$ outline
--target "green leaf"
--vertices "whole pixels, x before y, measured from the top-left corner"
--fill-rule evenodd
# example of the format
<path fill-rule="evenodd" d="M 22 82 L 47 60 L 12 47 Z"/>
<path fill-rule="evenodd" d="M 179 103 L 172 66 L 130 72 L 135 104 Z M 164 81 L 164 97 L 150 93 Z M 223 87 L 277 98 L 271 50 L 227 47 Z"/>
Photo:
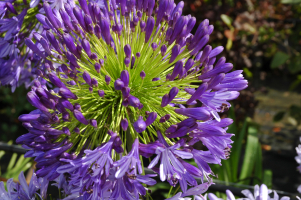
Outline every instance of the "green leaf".
<path fill-rule="evenodd" d="M 278 122 L 278 121 L 282 120 L 286 112 L 285 111 L 281 111 L 279 112 L 274 116 L 273 120 L 274 122 Z"/>
<path fill-rule="evenodd" d="M 232 119 L 233 119 L 234 122 L 236 121 L 236 120 L 234 109 L 232 104 L 228 112 L 228 117 Z M 237 131 L 237 127 L 235 123 L 230 124 L 232 125 L 229 125 L 228 130 L 228 132 L 233 133 L 235 134 Z"/>
<path fill-rule="evenodd" d="M 221 17 L 222 20 L 227 26 L 232 27 L 232 25 L 231 25 L 233 20 L 228 16 L 224 14 L 222 14 Z"/>
<path fill-rule="evenodd" d="M 297 120 L 301 120 L 301 107 L 294 105 L 292 105 L 289 109 L 289 113 L 291 117 L 295 118 Z"/>
<path fill-rule="evenodd" d="M 252 78 L 253 77 L 253 73 L 247 68 L 246 67 L 244 68 L 243 69 L 244 72 L 248 78 Z"/>
<path fill-rule="evenodd" d="M 233 138 L 234 143 L 232 149 L 233 154 L 232 152 L 230 159 L 231 159 L 232 167 L 232 171 L 235 172 L 233 178 L 233 182 L 236 182 L 237 180 L 238 174 L 237 176 L 238 171 L 240 155 L 241 155 L 241 151 L 243 140 L 245 136 L 247 128 L 247 119 L 244 120 L 243 126 L 240 132 L 234 136 L 234 140 Z"/>
<path fill-rule="evenodd" d="M 10 169 L 12 169 L 15 164 L 17 157 L 17 153 L 13 153 L 12 157 L 11 158 L 7 168 Z"/>
<path fill-rule="evenodd" d="M 291 61 L 289 65 L 288 64 L 288 68 L 291 73 L 296 73 L 300 71 L 301 71 L 301 58 L 299 57 L 294 57 Z"/>
<path fill-rule="evenodd" d="M 227 40 L 226 49 L 229 50 L 232 48 L 233 43 L 231 39 L 229 39 Z"/>
<path fill-rule="evenodd" d="M 281 3 L 286 4 L 290 4 L 301 3 L 301 0 L 281 0 Z"/>
<path fill-rule="evenodd" d="M 263 184 L 265 184 L 268 188 L 272 188 L 272 171 L 270 170 L 264 170 L 263 177 Z"/>
<path fill-rule="evenodd" d="M 297 87 L 301 82 L 301 75 L 298 75 L 297 79 L 290 85 L 290 90 L 294 90 L 296 87 L 297 89 Z"/>
<path fill-rule="evenodd" d="M 259 144 L 257 134 L 257 129 L 255 126 L 251 125 L 250 125 L 248 129 L 248 134 L 246 148 L 241 172 L 240 177 L 239 179 L 242 180 L 251 177 L 255 162 L 254 162 L 256 158 L 256 153 L 254 153 L 254 150 L 257 150 Z M 248 184 L 249 180 L 245 180 L 243 181 L 239 182 L 243 184 Z"/>
<path fill-rule="evenodd" d="M 259 144 L 256 152 L 255 167 L 254 171 L 254 175 L 255 179 L 253 184 L 255 185 L 256 184 L 261 184 L 262 176 L 262 154 L 261 145 L 262 144 L 258 143 Z"/>
<path fill-rule="evenodd" d="M 271 66 L 270 66 L 272 69 L 277 68 L 285 63 L 290 57 L 289 55 L 283 52 L 279 51 L 277 51 L 274 55 L 273 60 L 272 58 Z"/>
<path fill-rule="evenodd" d="M 223 175 L 224 179 L 223 180 L 227 183 L 228 183 L 232 182 L 231 177 L 231 176 L 233 173 L 232 168 L 231 170 L 230 162 L 227 160 L 225 160 L 222 165 L 223 166 L 222 169 L 224 171 Z"/>

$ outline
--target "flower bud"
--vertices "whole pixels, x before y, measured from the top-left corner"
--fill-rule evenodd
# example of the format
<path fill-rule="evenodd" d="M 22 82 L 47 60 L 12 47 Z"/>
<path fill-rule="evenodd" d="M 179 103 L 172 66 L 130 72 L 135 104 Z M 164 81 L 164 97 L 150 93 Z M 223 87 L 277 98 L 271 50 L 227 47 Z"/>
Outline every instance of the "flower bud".
<path fill-rule="evenodd" d="M 98 90 L 98 94 L 100 97 L 104 97 L 105 94 L 103 90 Z"/>
<path fill-rule="evenodd" d="M 145 122 L 146 124 L 146 126 L 148 126 L 152 124 L 156 119 L 157 117 L 157 113 L 156 112 L 153 112 L 149 113 L 149 114 Z"/>
<path fill-rule="evenodd" d="M 141 71 L 140 74 L 141 79 L 144 79 L 146 75 L 144 71 Z"/>
<path fill-rule="evenodd" d="M 101 67 L 102 66 L 98 63 L 95 63 L 94 68 L 95 66 L 95 70 L 98 72 L 96 73 L 100 73 Z"/>
<path fill-rule="evenodd" d="M 129 58 L 125 58 L 124 61 L 124 65 L 125 63 L 126 67 L 129 67 L 129 65 L 131 61 L 131 59 Z"/>
<path fill-rule="evenodd" d="M 155 25 L 155 21 L 153 17 L 151 16 L 150 16 L 147 21 L 145 31 L 145 43 L 146 43 L 148 42 L 153 31 L 154 25 Z"/>
<path fill-rule="evenodd" d="M 124 86 L 123 80 L 122 82 L 121 79 L 117 79 L 114 83 L 114 86 L 115 90 L 121 90 Z"/>
<path fill-rule="evenodd" d="M 124 50 L 126 57 L 127 58 L 131 58 L 132 55 L 131 50 L 131 46 L 128 44 L 124 46 Z"/>
<path fill-rule="evenodd" d="M 92 119 L 89 121 L 90 125 L 91 125 L 95 128 L 97 128 L 97 121 L 94 119 Z"/>
<path fill-rule="evenodd" d="M 123 97 L 125 98 L 129 97 L 130 92 L 130 88 L 128 87 L 124 87 L 121 89 Z"/>
<path fill-rule="evenodd" d="M 135 122 L 134 122 L 133 126 L 136 132 L 137 131 L 139 133 L 143 132 L 146 128 L 146 123 L 144 121 L 142 116 L 139 116 L 138 120 Z"/>
<path fill-rule="evenodd" d="M 73 112 L 74 117 L 80 122 L 86 125 L 90 124 L 89 123 L 89 121 L 85 119 L 85 118 L 81 112 L 79 110 L 75 109 Z"/>
<path fill-rule="evenodd" d="M 88 40 L 84 38 L 81 43 L 82 46 L 86 53 L 87 53 L 88 57 L 92 56 L 91 55 L 91 51 L 90 44 Z"/>
<path fill-rule="evenodd" d="M 140 103 L 140 100 L 137 98 L 131 95 L 128 97 L 129 105 L 135 107 L 139 107 Z"/>
<path fill-rule="evenodd" d="M 83 74 L 83 78 L 88 85 L 91 85 L 91 79 L 90 74 L 86 71 L 84 71 Z"/>
<path fill-rule="evenodd" d="M 124 84 L 124 85 L 126 88 L 129 84 L 129 74 L 127 70 L 123 70 L 121 73 L 120 78 Z"/>
<path fill-rule="evenodd" d="M 128 120 L 126 118 L 121 121 L 121 126 L 124 131 L 126 131 L 128 127 Z"/>
<path fill-rule="evenodd" d="M 105 81 L 107 85 L 109 85 L 111 80 L 111 79 L 107 74 L 105 77 Z"/>

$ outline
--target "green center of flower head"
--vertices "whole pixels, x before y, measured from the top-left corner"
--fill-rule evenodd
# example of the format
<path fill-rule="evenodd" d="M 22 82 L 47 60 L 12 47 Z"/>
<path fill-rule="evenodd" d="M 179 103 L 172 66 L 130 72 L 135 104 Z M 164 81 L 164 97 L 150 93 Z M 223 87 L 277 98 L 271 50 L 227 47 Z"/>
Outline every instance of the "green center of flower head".
<path fill-rule="evenodd" d="M 114 41 L 116 52 L 112 47 L 107 45 L 102 39 L 98 39 L 95 35 L 85 34 L 91 46 L 91 52 L 95 53 L 99 59 L 105 60 L 99 74 L 95 69 L 95 64 L 99 61 L 90 59 L 87 54 L 83 51 L 81 58 L 77 60 L 80 67 L 80 73 L 88 72 L 90 76 L 98 81 L 98 85 L 93 88 L 93 92 L 89 91 L 89 84 L 80 84 L 85 82 L 82 77 L 78 75 L 77 86 L 68 87 L 79 99 L 70 102 L 73 104 L 79 103 L 83 114 L 86 119 L 95 119 L 97 122 L 97 129 L 92 126 L 87 126 L 79 122 L 74 118 L 69 122 L 62 123 L 58 128 L 65 126 L 72 130 L 76 127 L 80 129 L 81 134 L 71 134 L 71 141 L 75 141 L 79 142 L 79 151 L 85 140 L 90 139 L 93 147 L 102 143 L 108 139 L 106 133 L 108 129 L 113 131 L 119 133 L 125 144 L 128 135 L 120 126 L 122 120 L 126 118 L 129 122 L 129 128 L 128 132 L 135 138 L 139 136 L 142 142 L 147 143 L 151 141 L 155 141 L 156 135 L 156 131 L 155 127 L 161 129 L 163 133 L 170 125 L 180 122 L 185 117 L 174 112 L 174 108 L 169 105 L 161 108 L 162 97 L 167 94 L 174 87 L 181 89 L 173 101 L 175 103 L 186 103 L 180 98 L 189 99 L 188 95 L 185 91 L 181 90 L 190 85 L 192 81 L 197 82 L 195 74 L 190 75 L 182 79 L 177 79 L 173 81 L 166 80 L 167 74 L 172 72 L 176 62 L 182 59 L 189 57 L 189 52 L 186 48 L 173 62 L 169 62 L 172 48 L 175 44 L 175 42 L 167 48 L 166 58 L 162 55 L 161 50 L 162 45 L 169 43 L 164 40 L 166 32 L 153 30 L 151 37 L 152 39 L 145 43 L 145 32 L 141 31 L 140 26 L 136 26 L 135 31 L 124 29 L 119 37 L 118 33 L 110 32 Z M 128 71 L 129 77 L 129 81 L 130 95 L 138 98 L 143 106 L 141 109 L 131 106 L 123 107 L 122 102 L 127 100 L 123 96 L 121 90 L 116 90 L 114 87 L 115 80 L 119 79 L 123 70 Z M 156 112 L 158 116 L 155 122 L 139 135 L 132 125 L 141 115 L 146 121 L 148 112 Z M 130 45 L 132 52 L 131 62 L 126 66 L 125 62 L 126 56 L 123 48 L 126 44 Z M 160 124 L 160 118 L 165 116 L 166 114 L 170 114 L 170 119 Z M 159 44 L 155 50 L 151 47 L 151 43 L 155 43 Z M 143 70 L 145 73 L 145 78 L 141 78 L 140 74 Z M 104 96 L 100 97 L 98 91 L 100 90 L 104 92 Z M 111 80 L 107 85 L 106 76 L 110 76 Z M 166 30 L 168 26 L 164 21 L 162 25 Z M 144 14 L 142 19 L 146 21 L 148 17 Z M 71 79 L 61 79 L 65 82 Z M 140 53 L 140 57 L 137 57 L 136 53 Z"/>
<path fill-rule="evenodd" d="M 120 16 L 121 21 L 124 25 L 123 30 L 119 32 L 115 32 L 110 28 L 111 42 L 109 46 L 104 39 L 82 29 L 82 35 L 75 31 L 69 34 L 79 47 L 84 41 L 88 42 L 91 52 L 87 53 L 84 49 L 80 51 L 80 56 L 76 61 L 79 66 L 76 70 L 76 77 L 69 74 L 69 76 L 60 76 L 60 78 L 71 92 L 77 96 L 76 100 L 68 100 L 74 105 L 80 105 L 80 110 L 86 120 L 95 119 L 97 122 L 97 126 L 87 125 L 80 122 L 74 117 L 67 121 L 56 126 L 57 130 L 67 126 L 71 133 L 70 139 L 77 148 L 78 153 L 87 140 L 91 140 L 91 149 L 108 140 L 107 130 L 118 132 L 125 145 L 130 133 L 133 139 L 139 137 L 143 143 L 148 143 L 155 140 L 156 136 L 156 130 L 160 129 L 163 132 L 172 125 L 182 121 L 185 117 L 174 112 L 175 108 L 169 105 L 162 106 L 162 97 L 170 92 L 173 87 L 177 87 L 179 91 L 171 103 L 185 104 L 190 95 L 183 90 L 186 86 L 192 87 L 190 82 L 200 82 L 194 73 L 170 81 L 165 77 L 172 74 L 175 65 L 179 60 L 182 65 L 190 58 L 190 51 L 184 46 L 179 54 L 171 62 L 172 50 L 177 45 L 175 40 L 171 45 L 166 39 L 166 35 L 169 25 L 165 20 L 160 24 L 160 28 L 155 27 L 151 30 L 150 39 L 146 39 L 146 32 L 142 30 L 140 24 L 148 21 L 151 17 L 144 13 L 135 27 L 130 27 L 131 16 Z M 119 80 L 123 71 L 128 71 L 129 80 L 128 87 L 130 90 L 130 96 L 133 96 L 140 100 L 140 105 L 135 106 L 127 105 L 128 98 L 123 95 L 121 89 L 117 90 L 114 86 L 115 80 Z M 133 124 L 142 116 L 145 122 L 150 112 L 157 112 L 157 119 L 140 134 L 134 128 Z M 97 84 L 87 84 L 83 77 L 83 73 L 88 73 L 92 80 L 96 80 Z M 129 127 L 126 131 L 121 128 L 121 121 L 126 118 L 129 122 Z M 63 60 L 56 61 L 69 67 L 68 59 L 63 62 Z M 127 47 L 130 47 L 129 51 L 131 56 L 128 58 L 125 52 Z M 110 20 L 110 27 L 115 27 L 115 20 Z M 70 86 L 67 82 L 75 80 L 77 84 Z M 63 51 L 69 52 L 68 48 L 64 45 Z M 61 30 L 62 37 L 67 37 L 63 31 Z M 66 75 L 62 70 L 59 74 Z M 100 65 L 100 70 L 94 68 Z M 164 121 L 164 117 L 170 119 Z M 71 117 L 73 113 L 69 110 Z M 117 9 L 114 14 L 117 15 Z M 196 66 L 201 63 L 195 63 Z"/>

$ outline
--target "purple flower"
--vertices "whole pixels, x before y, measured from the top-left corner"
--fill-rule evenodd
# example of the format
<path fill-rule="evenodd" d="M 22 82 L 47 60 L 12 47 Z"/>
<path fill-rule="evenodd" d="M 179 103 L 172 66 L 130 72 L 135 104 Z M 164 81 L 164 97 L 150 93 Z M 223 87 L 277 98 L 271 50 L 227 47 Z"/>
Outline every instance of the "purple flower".
<path fill-rule="evenodd" d="M 138 120 L 133 124 L 135 130 L 139 133 L 143 132 L 146 128 L 147 125 L 146 124 L 142 117 L 143 116 L 139 116 Z"/>
<path fill-rule="evenodd" d="M 121 126 L 124 131 L 126 131 L 128 127 L 128 120 L 126 118 L 121 121 Z"/>
<path fill-rule="evenodd" d="M 115 162 L 114 161 L 114 166 L 119 168 L 118 169 L 116 172 L 115 176 L 117 179 L 123 177 L 127 171 L 128 173 L 126 174 L 135 175 L 136 177 L 137 173 L 137 169 L 139 174 L 143 173 L 142 172 L 142 168 L 138 150 L 139 144 L 138 139 L 135 139 L 135 140 L 132 146 L 132 150 L 128 153 L 128 155 L 123 157 L 119 160 Z"/>
<path fill-rule="evenodd" d="M 196 200 L 198 200 L 198 198 L 194 195 L 199 195 L 207 191 L 207 190 L 211 184 L 212 183 L 206 182 L 208 183 L 204 183 L 199 185 L 192 188 L 191 188 L 185 192 L 184 193 L 180 192 L 176 194 L 176 195 L 170 198 L 166 199 L 167 200 L 185 200 L 187 199 L 188 200 L 192 198 L 184 198 L 187 196 L 192 196 L 192 195 L 194 196 Z M 204 198 L 199 198 L 202 199 Z"/>
<path fill-rule="evenodd" d="M 48 182 L 41 178 L 38 179 L 35 173 L 34 172 L 32 176 L 29 184 L 28 186 L 23 173 L 24 172 L 21 172 L 18 177 L 19 181 L 19 183 L 15 183 L 12 178 L 7 181 L 7 192 L 5 189 L 3 182 L 0 182 L 0 195 L 1 199 L 5 200 L 18 199 L 30 200 L 35 199 L 36 195 L 40 197 L 42 200 L 42 198 L 46 198 L 46 194 L 47 190 Z M 40 190 L 40 193 L 37 193 L 38 190 Z"/>
<path fill-rule="evenodd" d="M 243 191 L 241 193 L 246 197 L 242 198 L 248 200 L 259 199 L 271 199 L 271 198 L 269 195 L 271 192 L 264 183 L 261 186 L 257 185 L 254 186 L 254 194 L 249 190 L 241 190 Z M 235 196 L 233 194 L 230 190 L 226 190 L 227 198 L 227 199 L 231 200 L 235 200 Z M 210 193 L 208 194 L 209 200 L 218 200 L 221 198 L 216 197 L 214 194 Z M 274 191 L 273 197 L 272 199 L 279 200 L 279 196 L 278 195 L 276 191 Z M 280 198 L 280 200 L 289 200 L 290 198 L 291 197 L 284 196 Z"/>
<path fill-rule="evenodd" d="M 201 171 L 203 175 L 201 178 L 203 181 L 203 177 L 206 177 L 207 180 L 211 180 L 210 179 L 209 175 L 214 175 L 208 163 L 211 164 L 219 164 L 220 162 L 220 160 L 215 158 L 214 157 L 211 153 L 210 151 L 205 151 L 197 150 L 193 149 L 192 151 L 193 157 L 195 161 L 198 166 L 198 167 Z"/>
<path fill-rule="evenodd" d="M 87 167 L 90 167 L 90 171 L 91 177 L 95 177 L 101 175 L 104 169 L 105 171 L 106 176 L 108 176 L 110 167 L 113 163 L 113 161 L 110 154 L 113 147 L 113 143 L 116 138 L 116 134 L 115 136 L 111 137 L 110 141 L 103 145 L 104 146 L 99 147 L 94 150 L 86 150 L 84 151 L 85 155 L 83 158 L 75 159 L 77 160 L 62 159 L 62 161 L 70 163 L 60 166 L 57 170 L 57 172 L 61 173 L 65 173 L 67 172 L 71 174 L 75 171 L 78 170 L 82 172 L 78 175 L 84 177 L 85 173 L 89 172 Z"/>
<path fill-rule="evenodd" d="M 140 156 L 149 157 L 156 154 L 149 167 L 159 174 L 162 181 L 166 180 L 173 186 L 180 184 L 183 193 L 175 198 L 182 198 L 186 195 L 199 195 L 204 185 L 198 187 L 195 178 L 207 178 L 210 183 L 213 174 L 208 163 L 220 164 L 221 160 L 229 157 L 232 134 L 225 132 L 232 121 L 225 119 L 220 119 L 219 114 L 231 107 L 229 101 L 237 98 L 240 90 L 246 87 L 247 83 L 239 71 L 229 72 L 234 66 L 222 58 L 215 63 L 217 56 L 222 52 L 223 47 L 212 48 L 208 43 L 213 27 L 206 19 L 199 26 L 193 36 L 190 32 L 196 23 L 196 18 L 189 16 L 182 16 L 183 2 L 175 5 L 173 0 L 161 0 L 156 4 L 156 0 L 144 1 L 125 0 L 93 1 L 79 0 L 79 6 L 75 6 L 74 2 L 54 0 L 48 3 L 44 1 L 43 6 L 46 17 L 38 13 L 37 18 L 41 24 L 34 33 L 29 34 L 29 38 L 18 38 L 22 33 L 14 35 L 9 42 L 2 42 L 5 47 L 0 54 L 7 55 L 16 55 L 21 44 L 27 45 L 30 58 L 34 65 L 40 68 L 33 71 L 39 79 L 33 82 L 31 89 L 27 96 L 30 103 L 38 109 L 28 115 L 21 115 L 20 120 L 29 132 L 18 138 L 17 142 L 22 144 L 28 151 L 25 156 L 34 158 L 37 163 L 37 176 L 50 180 L 59 179 L 58 188 L 66 187 L 65 199 L 138 199 L 147 193 L 142 183 L 151 185 L 156 183 L 149 177 L 142 175 L 143 160 Z M 9 77 L 5 84 L 18 85 L 21 70 L 10 71 L 5 66 L 0 78 Z M 208 151 L 202 151 L 192 148 L 197 141 L 208 147 Z M 193 158 L 199 167 L 188 164 L 184 160 Z M 32 1 L 30 5 L 35 6 L 38 1 Z M 191 84 L 193 82 L 202 83 L 198 86 Z M 62 174 L 66 174 L 69 178 L 63 179 Z M 197 99 L 203 104 L 198 106 Z M 185 105 L 196 105 L 191 108 Z M 51 85 L 53 90 L 46 88 Z M 12 66 L 13 62 L 6 65 Z"/>
<path fill-rule="evenodd" d="M 6 60 L 2 60 L 2 58 L 5 58 L 6 56 L 17 57 L 18 52 L 19 54 L 19 49 L 17 49 L 17 45 L 11 42 L 12 41 L 7 41 L 2 38 L 0 38 L 0 57 L 1 59 L 4 67 L 5 65 Z"/>
<path fill-rule="evenodd" d="M 27 10 L 23 10 L 17 17 L 13 17 L 9 19 L 0 19 L 0 33 L 6 32 L 5 37 L 4 35 L 4 40 L 8 41 L 9 40 L 17 34 L 18 34 L 21 28 L 23 21 L 24 18 L 27 12 Z"/>
<path fill-rule="evenodd" d="M 176 157 L 177 156 L 178 156 L 184 159 L 188 159 L 192 158 L 192 154 L 188 152 L 180 151 L 182 150 L 177 150 L 181 145 L 182 144 L 178 143 L 172 146 L 169 146 L 166 142 L 163 136 L 160 131 L 157 131 L 158 137 L 158 142 L 154 145 L 156 146 L 151 145 L 150 149 L 146 144 L 146 148 L 140 149 L 140 151 L 144 151 L 145 153 L 152 154 L 157 154 L 157 155 L 152 161 L 149 165 L 148 168 L 154 168 L 156 164 L 160 161 L 160 167 L 159 172 L 161 181 L 163 181 L 168 180 L 171 185 L 175 185 L 179 179 L 182 179 L 182 175 L 186 171 L 184 167 L 181 163 Z"/>
<path fill-rule="evenodd" d="M 153 177 L 157 175 L 138 175 L 134 176 L 129 174 L 127 174 L 122 177 L 117 179 L 112 177 L 114 176 L 109 177 L 109 180 L 112 181 L 112 185 L 110 185 L 112 190 L 112 192 L 109 197 L 115 199 L 120 199 L 118 198 L 125 199 L 138 199 L 140 195 L 146 196 L 146 191 L 145 187 L 142 186 L 142 184 L 151 185 L 155 185 L 156 181 L 149 177 Z M 112 170 L 111 170 L 113 175 L 116 171 Z"/>

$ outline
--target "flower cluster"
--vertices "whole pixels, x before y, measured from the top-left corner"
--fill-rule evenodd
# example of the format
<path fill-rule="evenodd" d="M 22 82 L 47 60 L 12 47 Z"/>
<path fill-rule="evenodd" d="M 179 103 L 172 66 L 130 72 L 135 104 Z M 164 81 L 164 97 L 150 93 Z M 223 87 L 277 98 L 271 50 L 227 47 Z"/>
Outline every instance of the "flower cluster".
<path fill-rule="evenodd" d="M 38 11 L 38 8 L 30 8 L 26 1 L 21 2 L 19 3 L 8 0 L 0 2 L 0 74 L 0 85 L 7 85 L 11 86 L 12 93 L 20 85 L 24 84 L 27 89 L 31 84 L 32 78 L 36 78 L 36 67 L 42 65 L 44 61 L 40 57 L 34 53 L 27 47 L 25 42 L 25 38 L 29 37 L 33 37 L 32 30 L 37 30 L 41 29 L 41 24 L 39 24 L 35 17 Z"/>
<path fill-rule="evenodd" d="M 0 85 L 9 85 L 13 93 L 17 87 L 24 84 L 26 88 L 32 85 L 32 81 L 40 75 L 40 71 L 38 68 L 44 69 L 45 63 L 56 65 L 54 61 L 45 60 L 43 55 L 36 53 L 29 48 L 30 44 L 25 39 L 29 38 L 33 39 L 37 37 L 34 32 L 42 33 L 47 24 L 43 24 L 45 18 L 43 9 L 41 6 L 37 6 L 39 2 L 38 0 L 31 0 L 30 4 L 27 0 L 21 1 L 4 0 L 0 2 L 0 80 Z M 64 8 L 63 3 L 65 1 L 58 0 L 54 0 L 49 2 L 54 12 L 58 12 L 59 9 Z M 74 0 L 67 0 L 74 7 L 75 5 Z M 38 45 L 36 49 L 41 49 L 42 45 Z M 40 79 L 41 82 L 45 81 Z"/>
<path fill-rule="evenodd" d="M 173 0 L 109 0 L 102 3 L 83 0 L 79 0 L 79 6 L 66 1 L 58 11 L 45 1 L 43 7 L 46 17 L 39 19 L 44 29 L 33 33 L 34 37 L 25 39 L 26 44 L 34 54 L 47 61 L 38 71 L 39 79 L 35 80 L 26 98 L 37 110 L 18 117 L 29 133 L 18 138 L 17 142 L 29 150 L 25 156 L 34 157 L 37 164 L 36 175 L 52 181 L 63 175 L 67 175 L 68 190 L 66 199 L 82 198 L 87 199 L 138 199 L 149 194 L 145 186 L 157 183 L 150 176 L 144 174 L 144 167 L 149 157 L 148 168 L 159 174 L 161 181 L 167 181 L 174 187 L 179 184 L 183 193 L 177 194 L 178 198 L 204 193 L 212 182 L 214 174 L 210 168 L 209 163 L 220 164 L 221 160 L 229 158 L 233 134 L 227 132 L 227 128 L 233 121 L 227 118 L 221 119 L 219 114 L 227 110 L 231 105 L 228 101 L 238 97 L 239 91 L 247 87 L 247 82 L 242 75 L 242 71 L 231 71 L 234 66 L 223 57 L 216 59 L 223 50 L 223 46 L 214 48 L 207 44 L 214 28 L 207 19 L 200 23 L 194 35 L 190 33 L 196 23 L 196 19 L 190 15 L 182 17 L 183 1 L 176 5 Z M 195 149 L 195 143 L 202 143 L 207 150 Z M 50 89 L 40 80 L 46 80 L 56 88 Z M 208 179 L 205 183 L 198 185 L 195 178 Z M 187 159 L 193 159 L 198 167 L 188 164 Z"/>
<path fill-rule="evenodd" d="M 242 193 L 245 197 L 243 198 L 239 198 L 242 199 L 247 200 L 262 199 L 269 200 L 267 199 L 275 200 L 279 200 L 279 195 L 278 195 L 276 191 L 269 190 L 265 184 L 260 185 L 262 186 L 256 185 L 254 187 L 254 194 L 249 190 L 242 190 L 241 194 Z M 235 200 L 235 196 L 233 194 L 230 190 L 226 190 L 227 200 Z M 208 196 L 209 200 L 222 200 L 215 195 L 211 193 L 209 193 Z M 284 196 L 280 198 L 280 200 L 290 200 L 290 197 L 286 196 Z M 271 194 L 273 191 L 273 198 L 269 196 L 270 192 Z"/>
<path fill-rule="evenodd" d="M 30 181 L 29 185 L 28 186 L 25 178 L 23 173 L 22 171 L 19 175 L 19 183 L 15 183 L 12 178 L 8 180 L 7 181 L 7 191 L 5 190 L 4 183 L 0 181 L 0 199 L 5 200 L 21 199 L 24 200 L 35 200 L 37 195 L 40 199 L 46 199 L 48 183 L 49 183 L 46 179 L 42 178 L 37 178 L 36 174 L 33 174 Z"/>
<path fill-rule="evenodd" d="M 296 162 L 300 165 L 297 167 L 297 169 L 301 174 L 301 144 L 299 144 L 296 148 L 297 156 L 295 158 Z M 301 184 L 297 189 L 300 194 L 301 192 Z M 301 137 L 300 140 L 301 142 Z"/>

